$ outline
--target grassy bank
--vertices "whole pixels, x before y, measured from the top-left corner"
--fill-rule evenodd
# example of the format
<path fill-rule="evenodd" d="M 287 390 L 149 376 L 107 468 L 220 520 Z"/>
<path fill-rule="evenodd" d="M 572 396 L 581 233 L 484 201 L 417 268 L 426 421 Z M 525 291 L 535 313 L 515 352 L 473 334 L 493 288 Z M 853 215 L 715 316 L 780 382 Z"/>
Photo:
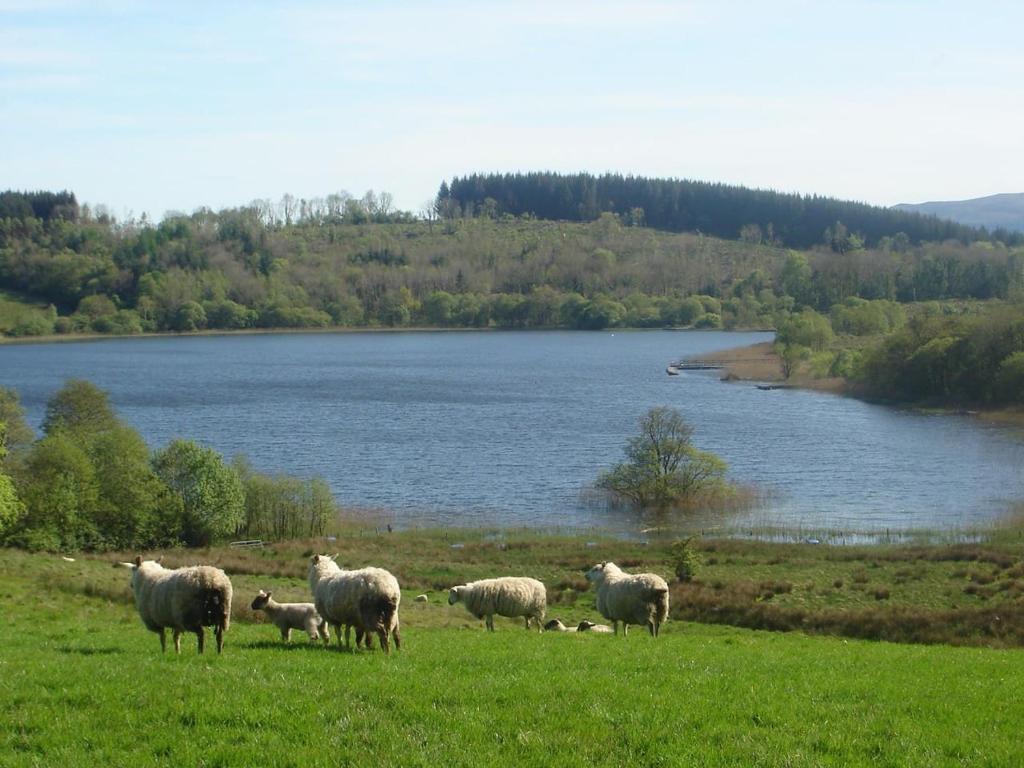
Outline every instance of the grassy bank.
<path fill-rule="evenodd" d="M 57 557 L 0 550 L 4 621 L 0 623 L 4 685 L 0 687 L 0 764 L 241 765 L 375 764 L 380 765 L 549 765 L 561 760 L 598 765 L 1018 765 L 1024 755 L 1018 735 L 1024 714 L 1014 702 L 1024 679 L 1018 651 L 893 644 L 748 630 L 671 620 L 657 642 L 638 631 L 624 637 L 527 633 L 507 619 L 490 635 L 460 607 L 445 606 L 440 586 L 480 575 L 528 570 L 546 578 L 555 595 L 582 588 L 581 564 L 609 556 L 666 572 L 662 547 L 511 534 L 499 539 L 474 532 L 350 534 L 336 543 L 343 556 L 390 566 L 409 588 L 402 608 L 403 650 L 392 656 L 309 647 L 303 640 L 283 647 L 274 628 L 251 622 L 246 607 L 256 586 L 272 586 L 282 599 L 307 595 L 300 576 L 308 543 L 244 553 L 224 551 L 173 553 L 177 562 L 220 561 L 233 577 L 236 614 L 223 655 L 195 656 L 193 640 L 186 639 L 182 656 L 160 655 L 156 636 L 144 630 L 130 602 L 126 573 L 107 558 L 69 563 Z M 865 567 L 852 549 L 843 560 L 818 547 L 797 558 L 789 548 L 737 542 L 704 550 L 707 572 L 724 583 Z M 585 592 L 552 605 L 551 615 L 593 616 L 592 597 Z M 808 595 L 803 581 L 771 598 L 783 601 Z M 927 590 L 917 585 L 891 597 L 896 601 L 918 600 Z M 921 569 L 939 579 L 946 560 L 922 560 Z M 895 563 L 876 554 L 878 571 L 894 573 Z M 432 597 L 425 606 L 409 599 L 422 588 Z M 849 600 L 860 601 L 863 590 L 849 590 Z"/>

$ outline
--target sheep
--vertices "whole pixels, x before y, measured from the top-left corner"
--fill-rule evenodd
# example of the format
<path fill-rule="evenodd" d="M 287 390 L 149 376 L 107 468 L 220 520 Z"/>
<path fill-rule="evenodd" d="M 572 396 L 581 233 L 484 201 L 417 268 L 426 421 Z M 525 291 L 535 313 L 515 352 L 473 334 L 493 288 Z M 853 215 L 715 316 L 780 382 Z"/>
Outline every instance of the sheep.
<path fill-rule="evenodd" d="M 551 620 L 544 624 L 544 630 L 548 631 L 567 632 L 577 632 L 577 627 L 567 627 L 561 620 L 556 618 Z"/>
<path fill-rule="evenodd" d="M 263 610 L 272 623 L 279 627 L 283 642 L 289 642 L 292 628 L 302 630 L 308 634 L 310 641 L 315 642 L 322 637 L 325 645 L 329 644 L 330 637 L 326 622 L 317 612 L 313 603 L 279 603 L 272 598 L 272 593 L 261 590 L 250 606 L 253 611 Z"/>
<path fill-rule="evenodd" d="M 530 629 L 531 621 L 536 619 L 538 631 L 543 631 L 542 623 L 546 612 L 546 591 L 543 583 L 535 579 L 526 577 L 504 577 L 477 581 L 451 588 L 449 594 L 449 606 L 461 601 L 464 603 L 468 611 L 478 619 L 486 617 L 486 626 L 489 631 L 494 631 L 493 618 L 495 614 L 507 617 L 525 617 L 526 630 Z"/>
<path fill-rule="evenodd" d="M 384 569 L 369 567 L 357 570 L 343 570 L 335 562 L 335 556 L 315 555 L 311 558 L 308 576 L 316 610 L 325 620 L 333 625 L 340 643 L 342 626 L 344 626 L 345 645 L 349 646 L 349 629 L 355 626 L 357 648 L 361 637 L 365 633 L 366 648 L 370 647 L 371 633 L 376 633 L 380 640 L 380 646 L 385 653 L 390 653 L 390 638 L 393 634 L 396 650 L 401 648 L 398 610 L 401 597 L 399 585 L 394 576 Z"/>
<path fill-rule="evenodd" d="M 232 584 L 223 570 L 209 566 L 197 566 L 166 570 L 158 561 L 144 561 L 138 555 L 133 563 L 120 563 L 132 570 L 131 583 L 137 609 L 146 628 L 159 634 L 162 652 L 166 652 L 166 628 L 172 629 L 175 652 L 180 654 L 180 637 L 183 632 L 194 632 L 198 639 L 198 653 L 203 654 L 205 643 L 204 626 L 214 626 L 218 654 L 222 651 L 224 633 L 229 630 L 232 595 Z"/>
<path fill-rule="evenodd" d="M 607 625 L 601 624 L 596 624 L 588 620 L 582 620 L 576 627 L 567 627 L 561 620 L 556 618 L 549 621 L 544 625 L 544 629 L 548 631 L 567 632 L 573 633 L 580 632 L 613 633 L 612 628 Z"/>
<path fill-rule="evenodd" d="M 425 594 L 420 594 L 414 598 L 414 601 L 418 603 L 425 603 L 429 601 L 429 597 Z"/>
<path fill-rule="evenodd" d="M 596 608 L 603 616 L 613 622 L 614 631 L 617 635 L 619 622 L 623 622 L 623 635 L 627 634 L 629 623 L 647 626 L 652 637 L 658 637 L 661 625 L 667 618 L 669 606 L 668 586 L 664 579 L 654 574 L 627 574 L 612 562 L 595 564 L 586 574 L 586 579 L 597 586 Z"/>

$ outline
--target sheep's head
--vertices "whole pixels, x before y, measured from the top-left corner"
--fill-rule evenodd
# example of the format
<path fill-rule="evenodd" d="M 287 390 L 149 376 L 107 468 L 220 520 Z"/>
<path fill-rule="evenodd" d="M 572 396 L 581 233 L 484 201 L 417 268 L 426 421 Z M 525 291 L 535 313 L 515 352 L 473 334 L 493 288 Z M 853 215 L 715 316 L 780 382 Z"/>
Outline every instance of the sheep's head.
<path fill-rule="evenodd" d="M 604 581 L 606 563 L 598 563 L 588 570 L 585 574 L 585 578 L 592 583 L 600 583 Z"/>
<path fill-rule="evenodd" d="M 566 629 L 565 625 L 558 619 L 556 618 L 551 620 L 544 624 L 544 629 L 547 631 L 565 631 Z"/>
<path fill-rule="evenodd" d="M 267 604 L 271 596 L 271 592 L 267 592 L 260 590 L 258 595 L 253 601 L 251 605 L 251 610 L 262 610 Z"/>
<path fill-rule="evenodd" d="M 461 593 L 465 588 L 464 584 L 459 586 L 453 587 L 449 590 L 448 604 L 452 605 L 460 601 L 461 597 Z"/>
<path fill-rule="evenodd" d="M 134 562 L 122 562 L 118 564 L 121 566 L 132 570 L 131 583 L 134 589 L 135 584 L 139 570 L 145 565 L 161 566 L 162 557 L 156 560 L 143 561 L 141 554 L 135 558 Z"/>
<path fill-rule="evenodd" d="M 583 620 L 578 624 L 577 631 L 582 632 L 587 631 L 591 629 L 597 625 L 595 623 L 588 620 Z"/>

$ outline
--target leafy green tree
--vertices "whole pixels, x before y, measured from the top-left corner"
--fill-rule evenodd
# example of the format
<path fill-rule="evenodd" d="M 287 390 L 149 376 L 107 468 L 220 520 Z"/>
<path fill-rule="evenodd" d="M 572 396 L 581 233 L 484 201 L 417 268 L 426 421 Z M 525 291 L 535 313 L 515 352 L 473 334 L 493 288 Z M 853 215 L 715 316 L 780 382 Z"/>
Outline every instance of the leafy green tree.
<path fill-rule="evenodd" d="M 89 443 L 89 453 L 98 480 L 98 497 L 94 520 L 95 525 L 108 546 L 123 549 L 157 546 L 177 540 L 182 526 L 182 513 L 181 502 L 157 476 L 151 464 L 149 448 L 136 430 L 124 424 L 92 437 Z"/>
<path fill-rule="evenodd" d="M 796 344 L 817 351 L 824 350 L 832 341 L 835 336 L 829 319 L 809 308 L 805 308 L 801 313 L 792 315 L 778 326 L 776 339 L 780 344 Z"/>
<path fill-rule="evenodd" d="M 60 432 L 66 432 L 79 437 L 118 427 L 118 419 L 109 404 L 108 394 L 88 381 L 71 378 L 48 402 L 43 423 L 43 431 L 48 436 Z"/>
<path fill-rule="evenodd" d="M 15 474 L 15 466 L 19 463 L 19 459 L 28 451 L 34 439 L 33 431 L 26 422 L 24 410 L 21 406 L 17 391 L 12 389 L 0 387 L 0 422 L 6 426 L 6 433 L 3 445 L 5 452 L 5 457 L 0 457 L 0 469 L 10 474 Z"/>
<path fill-rule="evenodd" d="M 74 442 L 67 433 L 59 432 L 48 435 L 35 443 L 27 458 L 20 491 L 25 507 L 25 512 L 11 538 L 13 542 L 30 549 L 44 549 L 48 550 L 90 548 L 100 544 L 100 535 L 93 523 L 99 499 L 99 487 L 95 470 L 85 450 Z"/>
<path fill-rule="evenodd" d="M 440 289 L 431 293 L 423 303 L 423 310 L 424 318 L 429 325 L 446 327 L 451 323 L 456 299 L 449 293 Z"/>
<path fill-rule="evenodd" d="M 677 409 L 663 406 L 651 409 L 641 418 L 639 434 L 631 439 L 626 449 L 627 461 L 598 477 L 597 486 L 639 508 L 662 508 L 686 504 L 711 491 L 725 489 L 726 463 L 712 453 L 699 451 L 692 443 L 692 430 Z"/>
<path fill-rule="evenodd" d="M 812 271 L 807 259 L 806 255 L 791 250 L 787 255 L 781 274 L 781 286 L 784 293 L 792 297 L 798 305 L 809 305 L 813 303 Z"/>
<path fill-rule="evenodd" d="M 235 534 L 244 521 L 245 505 L 242 483 L 236 471 L 224 463 L 222 458 L 215 450 L 202 447 L 191 441 L 178 439 L 154 454 L 152 462 L 156 474 L 182 502 L 182 537 L 185 544 L 192 546 L 202 546 L 221 541 Z"/>
<path fill-rule="evenodd" d="M 182 304 L 178 309 L 175 315 L 172 329 L 179 331 L 194 331 L 206 328 L 208 320 L 205 311 L 200 303 L 193 301 L 189 301 Z"/>
<path fill-rule="evenodd" d="M 23 506 L 18 498 L 12 478 L 5 474 L 0 473 L 0 542 L 4 539 L 6 533 L 13 528 L 23 512 Z M 0 420 L 0 467 L 4 466 L 3 462 L 7 454 L 6 442 L 7 427 L 5 423 Z"/>

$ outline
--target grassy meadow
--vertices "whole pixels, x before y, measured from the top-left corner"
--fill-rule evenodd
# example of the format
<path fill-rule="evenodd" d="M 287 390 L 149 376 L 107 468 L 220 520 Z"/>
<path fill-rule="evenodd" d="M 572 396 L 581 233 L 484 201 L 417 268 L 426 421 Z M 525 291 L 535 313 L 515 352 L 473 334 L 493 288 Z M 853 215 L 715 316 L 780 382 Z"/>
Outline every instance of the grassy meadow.
<path fill-rule="evenodd" d="M 461 607 L 446 605 L 446 586 L 486 575 L 532 572 L 549 586 L 549 614 L 570 622 L 597 617 L 581 568 L 604 558 L 671 576 L 668 545 L 541 535 L 529 532 L 411 531 L 392 534 L 352 530 L 329 546 L 348 564 L 376 563 L 391 568 L 403 583 L 403 651 L 394 654 L 315 647 L 295 634 L 289 647 L 247 607 L 258 588 L 272 588 L 279 601 L 309 599 L 303 577 L 307 554 L 323 544 L 298 542 L 257 550 L 171 551 L 164 563 L 219 562 L 235 586 L 234 619 L 223 654 L 196 655 L 194 637 L 184 637 L 182 656 L 160 654 L 157 636 L 143 629 L 131 601 L 127 571 L 113 565 L 128 555 L 80 556 L 72 563 L 55 556 L 0 549 L 0 648 L 0 765 L 82 764 L 137 765 L 291 765 L 372 763 L 376 765 L 549 765 L 560 760 L 601 765 L 1020 765 L 1024 758 L 1022 741 L 1024 668 L 1020 649 L 890 643 L 800 632 L 770 632 L 685 620 L 692 590 L 718 593 L 725 607 L 746 594 L 754 606 L 799 607 L 810 617 L 829 611 L 916 610 L 940 619 L 955 604 L 959 611 L 987 610 L 996 604 L 1009 618 L 1019 603 L 1013 589 L 995 589 L 988 597 L 969 587 L 998 574 L 983 587 L 1014 580 L 1021 563 L 1019 539 L 974 546 L 838 548 L 712 540 L 697 545 L 703 562 L 696 583 L 673 586 L 673 619 L 656 642 L 636 627 L 628 637 L 526 632 L 520 622 L 499 618 L 493 635 Z M 981 632 L 958 639 L 974 645 L 1020 645 L 1013 633 L 1001 637 Z M 431 597 L 427 604 L 412 601 L 422 591 Z M 873 592 L 890 589 L 884 601 Z"/>

